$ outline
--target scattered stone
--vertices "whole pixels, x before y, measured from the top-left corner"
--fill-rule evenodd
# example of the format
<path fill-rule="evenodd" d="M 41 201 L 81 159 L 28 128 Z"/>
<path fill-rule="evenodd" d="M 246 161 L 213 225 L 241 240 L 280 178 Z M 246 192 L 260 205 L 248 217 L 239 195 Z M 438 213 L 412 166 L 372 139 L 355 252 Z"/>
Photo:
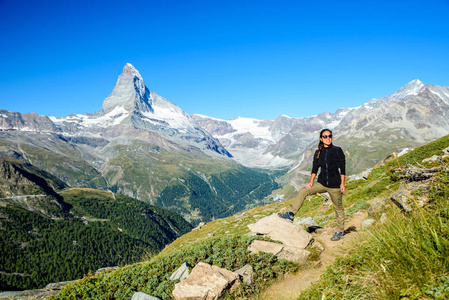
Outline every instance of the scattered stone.
<path fill-rule="evenodd" d="M 428 204 L 430 200 L 429 199 L 427 195 L 419 195 L 416 202 L 419 207 L 422 207 Z"/>
<path fill-rule="evenodd" d="M 372 170 L 372 168 L 370 168 L 358 174 L 353 175 L 349 176 L 348 181 L 348 182 L 362 179 L 367 180 L 368 177 Z"/>
<path fill-rule="evenodd" d="M 189 271 L 188 267 L 190 267 L 190 265 L 185 262 L 174 272 L 173 272 L 171 276 L 170 275 L 170 280 L 175 281 L 173 280 L 178 280 L 182 281 L 186 279 L 189 275 Z"/>
<path fill-rule="evenodd" d="M 191 230 L 197 230 L 202 228 L 205 224 L 205 222 L 200 222 L 197 227 L 196 227 Z"/>
<path fill-rule="evenodd" d="M 52 283 L 48 284 L 45 288 L 45 289 L 50 290 L 60 290 L 65 286 L 68 284 L 75 282 L 76 281 L 63 281 L 65 282 Z"/>
<path fill-rule="evenodd" d="M 19 300 L 28 300 L 47 299 L 52 296 L 56 296 L 60 291 L 58 290 L 36 289 L 35 290 L 15 291 L 11 291 L 1 292 L 0 295 L 0 299 Z"/>
<path fill-rule="evenodd" d="M 375 220 L 373 219 L 367 219 L 363 221 L 362 220 L 361 228 L 362 226 L 362 230 L 364 230 L 368 228 L 370 226 L 375 223 Z"/>
<path fill-rule="evenodd" d="M 280 244 L 266 241 L 254 240 L 252 244 L 249 246 L 248 250 L 252 253 L 258 253 L 259 251 L 264 252 L 271 253 L 280 258 L 288 260 L 297 263 L 301 265 L 308 261 L 309 255 L 310 257 L 310 252 L 306 250 L 299 248 Z"/>
<path fill-rule="evenodd" d="M 275 255 L 279 254 L 282 250 L 284 245 L 280 244 L 271 242 L 256 240 L 254 240 L 247 250 L 251 252 L 252 253 L 258 253 L 259 251 L 264 252 L 271 253 Z"/>
<path fill-rule="evenodd" d="M 382 213 L 381 218 L 380 216 L 380 220 L 381 224 L 384 224 L 388 219 L 386 213 Z"/>
<path fill-rule="evenodd" d="M 208 237 L 211 238 L 209 237 L 214 237 L 214 233 L 210 233 L 206 236 Z"/>
<path fill-rule="evenodd" d="M 448 147 L 444 149 L 443 152 L 445 154 L 449 154 L 449 147 Z"/>
<path fill-rule="evenodd" d="M 436 155 L 433 155 L 433 156 L 422 160 L 422 163 L 429 162 L 433 162 L 438 160 L 440 158 Z"/>
<path fill-rule="evenodd" d="M 13 299 L 28 300 L 47 299 L 52 296 L 56 296 L 65 285 L 75 282 L 76 281 L 63 281 L 65 282 L 49 283 L 45 288 L 41 289 L 30 290 L 18 291 L 12 291 L 0 292 L 0 299 Z"/>
<path fill-rule="evenodd" d="M 140 292 L 135 292 L 131 299 L 132 300 L 161 300 L 157 297 L 154 297 L 144 293 Z"/>
<path fill-rule="evenodd" d="M 299 249 L 294 247 L 288 246 L 284 246 L 282 250 L 277 256 L 279 258 L 286 259 L 286 260 L 294 262 L 300 265 L 301 265 L 305 264 L 308 260 L 310 256 L 311 253 L 308 251 L 303 249 Z"/>
<path fill-rule="evenodd" d="M 218 299 L 227 288 L 231 288 L 235 284 L 239 285 L 239 276 L 237 273 L 204 263 L 200 262 L 193 269 L 191 273 L 186 280 L 176 284 L 172 294 L 176 300 L 207 299 Z"/>
<path fill-rule="evenodd" d="M 145 293 L 141 292 L 137 292 L 135 293 L 134 293 L 131 299 L 132 300 L 160 300 L 160 298 L 151 296 Z"/>
<path fill-rule="evenodd" d="M 390 199 L 392 200 L 394 204 L 398 206 L 402 211 L 407 212 L 411 212 L 412 210 L 409 200 L 412 196 L 410 192 L 410 191 L 405 190 L 401 190 L 390 195 Z"/>
<path fill-rule="evenodd" d="M 430 162 L 437 161 L 439 157 L 437 156 L 439 155 L 433 155 L 433 156 L 426 158 L 425 157 L 422 161 L 423 163 L 428 162 Z"/>
<path fill-rule="evenodd" d="M 388 202 L 389 199 L 385 198 L 377 198 L 370 201 L 371 205 L 368 210 L 367 212 L 370 217 L 373 218 L 378 218 L 385 209 L 385 208 L 389 207 Z"/>
<path fill-rule="evenodd" d="M 310 234 L 300 227 L 295 225 L 289 221 L 281 218 L 276 215 L 278 214 L 274 214 L 264 218 L 253 224 L 249 224 L 248 227 L 251 231 L 257 233 L 267 235 L 272 239 L 281 242 L 285 245 L 301 249 L 304 249 L 309 243 L 312 238 L 311 234 Z"/>
<path fill-rule="evenodd" d="M 298 225 L 315 226 L 319 226 L 318 225 L 315 220 L 311 217 L 306 217 L 308 218 L 301 218 L 296 222 L 293 224 Z"/>
<path fill-rule="evenodd" d="M 243 280 L 242 280 L 244 285 L 249 286 L 252 284 L 252 279 L 254 271 L 251 265 L 248 264 L 236 271 L 234 272 L 241 276 Z"/>
<path fill-rule="evenodd" d="M 95 273 L 96 274 L 104 273 L 107 272 L 119 269 L 119 267 L 117 266 L 113 266 L 115 267 L 106 267 L 98 269 Z"/>

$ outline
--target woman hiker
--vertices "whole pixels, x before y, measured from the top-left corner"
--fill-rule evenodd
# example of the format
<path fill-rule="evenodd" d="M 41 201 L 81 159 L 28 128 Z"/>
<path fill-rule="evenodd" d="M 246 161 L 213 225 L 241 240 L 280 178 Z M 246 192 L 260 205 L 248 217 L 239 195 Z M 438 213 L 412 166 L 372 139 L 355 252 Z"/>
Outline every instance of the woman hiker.
<path fill-rule="evenodd" d="M 328 129 L 323 129 L 320 133 L 320 139 L 317 150 L 315 151 L 312 170 L 310 180 L 298 193 L 292 205 L 278 213 L 279 217 L 293 221 L 294 215 L 298 212 L 307 196 L 312 194 L 328 192 L 331 197 L 336 215 L 337 226 L 337 230 L 330 240 L 337 241 L 343 237 L 344 233 L 344 211 L 342 203 L 342 195 L 345 191 L 345 156 L 341 148 L 332 144 L 332 131 Z M 321 169 L 316 183 L 313 182 L 319 168 Z"/>

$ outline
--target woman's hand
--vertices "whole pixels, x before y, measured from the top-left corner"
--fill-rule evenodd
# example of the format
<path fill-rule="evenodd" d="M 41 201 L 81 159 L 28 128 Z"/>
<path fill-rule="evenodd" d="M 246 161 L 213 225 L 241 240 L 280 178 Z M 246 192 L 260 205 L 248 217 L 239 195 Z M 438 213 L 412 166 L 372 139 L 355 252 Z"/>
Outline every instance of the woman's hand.
<path fill-rule="evenodd" d="M 341 193 L 345 193 L 346 189 L 345 184 L 343 183 L 341 183 L 340 187 Z"/>
<path fill-rule="evenodd" d="M 309 189 L 313 186 L 313 182 L 310 182 L 305 185 L 306 189 Z"/>

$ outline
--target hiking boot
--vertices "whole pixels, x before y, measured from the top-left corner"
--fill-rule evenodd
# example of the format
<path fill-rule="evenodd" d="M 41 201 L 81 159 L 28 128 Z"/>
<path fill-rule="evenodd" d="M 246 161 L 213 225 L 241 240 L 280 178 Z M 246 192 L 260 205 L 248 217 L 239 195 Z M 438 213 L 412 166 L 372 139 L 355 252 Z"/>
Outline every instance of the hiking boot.
<path fill-rule="evenodd" d="M 331 241 L 337 241 L 341 239 L 344 235 L 344 233 L 342 232 L 335 232 L 335 234 L 331 237 Z"/>
<path fill-rule="evenodd" d="M 285 212 L 283 213 L 278 213 L 278 216 L 281 218 L 286 219 L 293 222 L 294 218 L 294 214 L 291 212 Z"/>

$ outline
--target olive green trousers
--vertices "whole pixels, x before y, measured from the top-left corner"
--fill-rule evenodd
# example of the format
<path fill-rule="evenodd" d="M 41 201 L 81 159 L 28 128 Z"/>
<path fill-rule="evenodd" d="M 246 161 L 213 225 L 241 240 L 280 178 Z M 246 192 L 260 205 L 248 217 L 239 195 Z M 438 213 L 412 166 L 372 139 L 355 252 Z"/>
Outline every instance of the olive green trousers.
<path fill-rule="evenodd" d="M 304 188 L 300 189 L 293 203 L 288 207 L 286 211 L 295 214 L 299 211 L 306 197 L 314 194 L 328 192 L 331 198 L 336 215 L 337 229 L 338 231 L 343 232 L 344 230 L 344 222 L 345 218 L 343 205 L 342 202 L 342 194 L 340 188 L 329 188 L 322 185 L 321 183 L 315 182 L 310 189 Z"/>

